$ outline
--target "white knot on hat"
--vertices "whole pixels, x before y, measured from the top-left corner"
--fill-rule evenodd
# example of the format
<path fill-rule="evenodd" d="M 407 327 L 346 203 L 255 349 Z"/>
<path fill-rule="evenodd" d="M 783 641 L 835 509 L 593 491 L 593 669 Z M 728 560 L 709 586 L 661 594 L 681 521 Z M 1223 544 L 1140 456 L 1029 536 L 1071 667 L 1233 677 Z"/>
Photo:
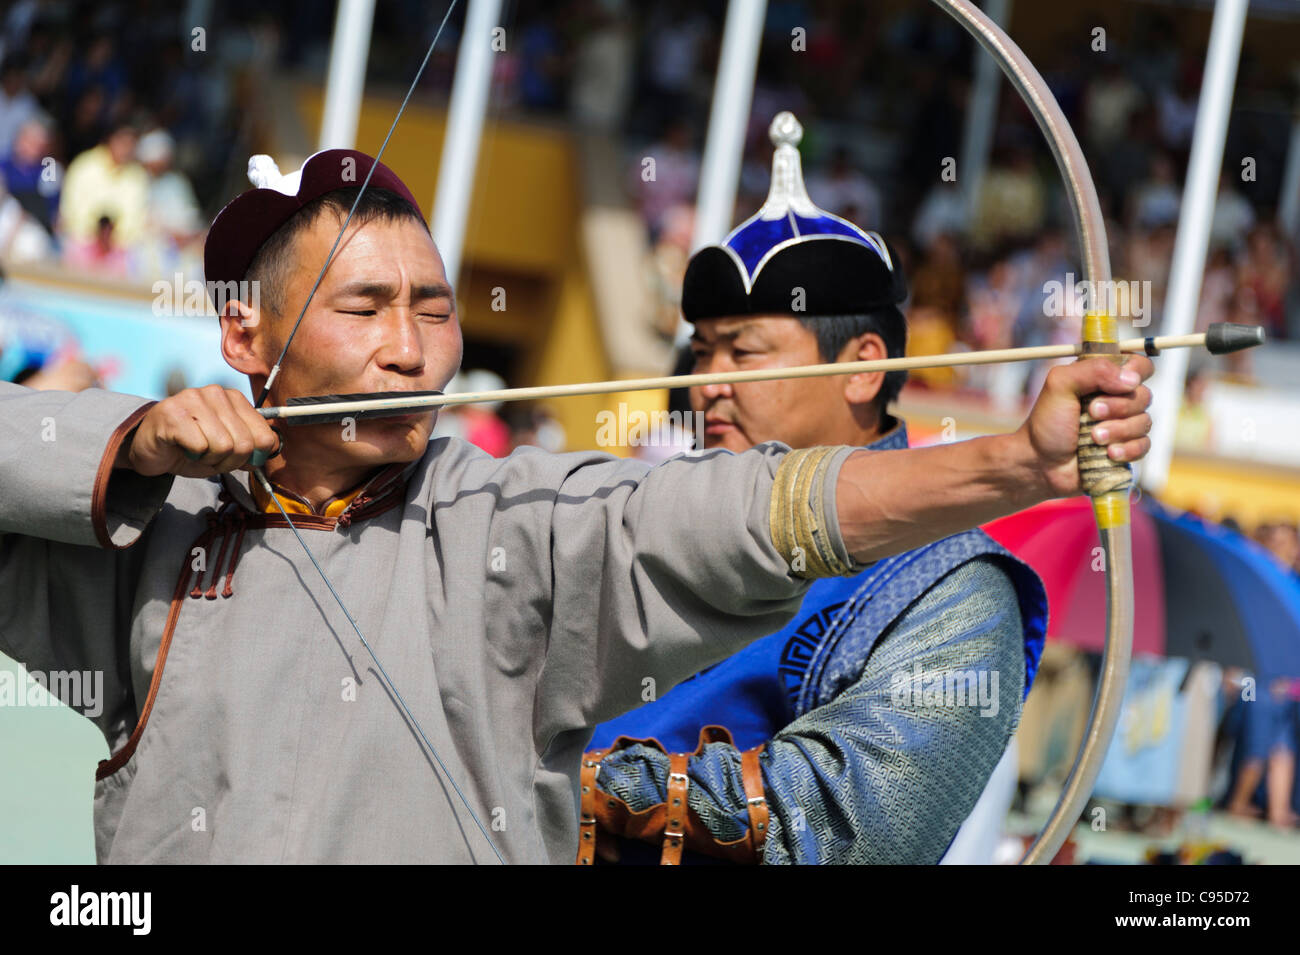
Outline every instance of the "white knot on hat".
<path fill-rule="evenodd" d="M 272 189 L 287 196 L 296 196 L 299 190 L 302 173 L 301 168 L 287 175 L 283 175 L 274 159 L 268 154 L 257 154 L 250 157 L 247 169 L 248 178 L 254 187 Z"/>

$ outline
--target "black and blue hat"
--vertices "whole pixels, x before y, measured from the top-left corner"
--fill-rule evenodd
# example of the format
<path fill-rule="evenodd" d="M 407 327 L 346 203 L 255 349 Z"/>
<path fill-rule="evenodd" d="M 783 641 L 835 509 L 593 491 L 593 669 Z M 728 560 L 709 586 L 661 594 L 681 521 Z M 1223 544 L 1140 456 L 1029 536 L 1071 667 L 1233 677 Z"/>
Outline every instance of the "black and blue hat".
<path fill-rule="evenodd" d="M 789 314 L 801 317 L 855 315 L 902 303 L 907 295 L 906 282 L 893 250 L 880 235 L 820 209 L 809 198 L 803 180 L 798 146 L 803 130 L 793 113 L 783 111 L 774 118 L 769 131 L 774 147 L 772 180 L 768 197 L 762 208 L 730 233 L 721 244 L 703 248 L 690 259 L 683 281 L 682 312 L 687 321 L 753 314 Z"/>

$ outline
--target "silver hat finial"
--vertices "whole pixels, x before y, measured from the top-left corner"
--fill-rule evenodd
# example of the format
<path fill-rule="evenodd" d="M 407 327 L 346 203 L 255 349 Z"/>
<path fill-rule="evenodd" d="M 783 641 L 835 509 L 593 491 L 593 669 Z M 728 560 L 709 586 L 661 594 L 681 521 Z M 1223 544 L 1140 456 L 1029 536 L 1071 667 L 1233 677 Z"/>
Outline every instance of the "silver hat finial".
<path fill-rule="evenodd" d="M 769 128 L 769 137 L 774 146 L 789 145 L 796 147 L 800 144 L 803 133 L 802 126 L 792 112 L 782 111 L 775 116 Z"/>
<path fill-rule="evenodd" d="M 802 175 L 800 154 L 797 148 L 804 131 L 794 114 L 784 110 L 775 116 L 769 128 L 769 135 L 774 146 L 772 176 L 768 198 L 758 214 L 764 220 L 780 219 L 793 211 L 797 216 L 812 218 L 822 215 L 822 211 L 815 206 L 807 194 Z"/>

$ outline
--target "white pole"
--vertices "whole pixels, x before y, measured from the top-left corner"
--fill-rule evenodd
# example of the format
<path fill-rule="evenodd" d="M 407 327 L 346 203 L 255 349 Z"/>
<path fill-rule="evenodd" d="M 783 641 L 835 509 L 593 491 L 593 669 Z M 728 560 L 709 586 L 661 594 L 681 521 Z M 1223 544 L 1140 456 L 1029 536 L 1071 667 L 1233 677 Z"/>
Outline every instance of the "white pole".
<path fill-rule="evenodd" d="M 364 85 L 374 11 L 374 0 L 338 0 L 328 71 L 326 93 L 319 138 L 319 149 L 354 148 Z"/>
<path fill-rule="evenodd" d="M 493 47 L 497 40 L 492 33 L 499 23 L 501 0 L 471 0 L 459 48 L 434 201 L 432 234 L 443 259 L 448 281 L 455 287 L 459 276 L 470 202 L 472 195 L 478 154 L 490 87 Z"/>
<path fill-rule="evenodd" d="M 766 0 L 729 0 L 697 195 L 692 245 L 692 252 L 721 240 L 731 228 L 758 59 L 766 10 Z M 691 333 L 691 326 L 683 319 L 678 326 L 677 345 L 685 344 Z"/>
<path fill-rule="evenodd" d="M 1214 11 L 1187 176 L 1183 196 L 1161 332 L 1165 335 L 1185 335 L 1193 329 L 1199 301 L 1233 92 L 1249 0 L 1218 0 Z M 1161 493 L 1168 479 L 1177 420 L 1183 397 L 1189 354 L 1180 350 L 1157 361 L 1157 371 L 1152 380 L 1153 402 L 1152 448 L 1140 471 L 1141 484 L 1151 493 Z"/>
<path fill-rule="evenodd" d="M 957 177 L 962 186 L 962 194 L 967 209 L 968 221 L 973 221 L 979 188 L 989 163 L 996 120 L 1002 74 L 994 57 L 981 55 L 977 60 L 965 119 Z M 994 23 L 1005 30 L 1010 20 L 1012 0 L 989 0 L 984 5 L 984 12 Z M 932 175 L 935 171 L 925 170 L 926 175 Z"/>
<path fill-rule="evenodd" d="M 692 251 L 721 240 L 730 229 L 734 209 L 765 14 L 767 0 L 729 0 L 698 190 Z"/>

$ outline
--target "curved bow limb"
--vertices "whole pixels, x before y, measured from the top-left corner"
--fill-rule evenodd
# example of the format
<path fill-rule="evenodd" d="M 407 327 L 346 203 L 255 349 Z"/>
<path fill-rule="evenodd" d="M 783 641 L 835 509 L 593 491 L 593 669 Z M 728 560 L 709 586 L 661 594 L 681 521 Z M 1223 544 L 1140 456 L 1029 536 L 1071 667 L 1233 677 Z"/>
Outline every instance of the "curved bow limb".
<path fill-rule="evenodd" d="M 1081 482 L 1092 500 L 1106 559 L 1108 603 L 1107 630 L 1100 679 L 1084 738 L 1059 800 L 1044 827 L 1021 861 L 1026 864 L 1049 863 L 1071 832 L 1090 795 L 1118 721 L 1131 658 L 1133 625 L 1133 586 L 1129 508 L 1131 468 L 1108 460 L 1105 450 L 1094 445 L 1090 432 L 1093 423 L 1084 399 L 1080 423 L 1079 462 Z M 991 54 L 1029 108 L 1047 139 L 1065 182 L 1080 240 L 1086 277 L 1092 289 L 1106 288 L 1111 278 L 1104 223 L 1094 184 L 1078 142 L 1051 91 L 1035 67 L 1006 33 L 968 0 L 932 0 L 953 17 Z M 1082 352 L 1085 357 L 1102 355 L 1122 364 L 1114 316 L 1090 314 L 1084 322 Z"/>

